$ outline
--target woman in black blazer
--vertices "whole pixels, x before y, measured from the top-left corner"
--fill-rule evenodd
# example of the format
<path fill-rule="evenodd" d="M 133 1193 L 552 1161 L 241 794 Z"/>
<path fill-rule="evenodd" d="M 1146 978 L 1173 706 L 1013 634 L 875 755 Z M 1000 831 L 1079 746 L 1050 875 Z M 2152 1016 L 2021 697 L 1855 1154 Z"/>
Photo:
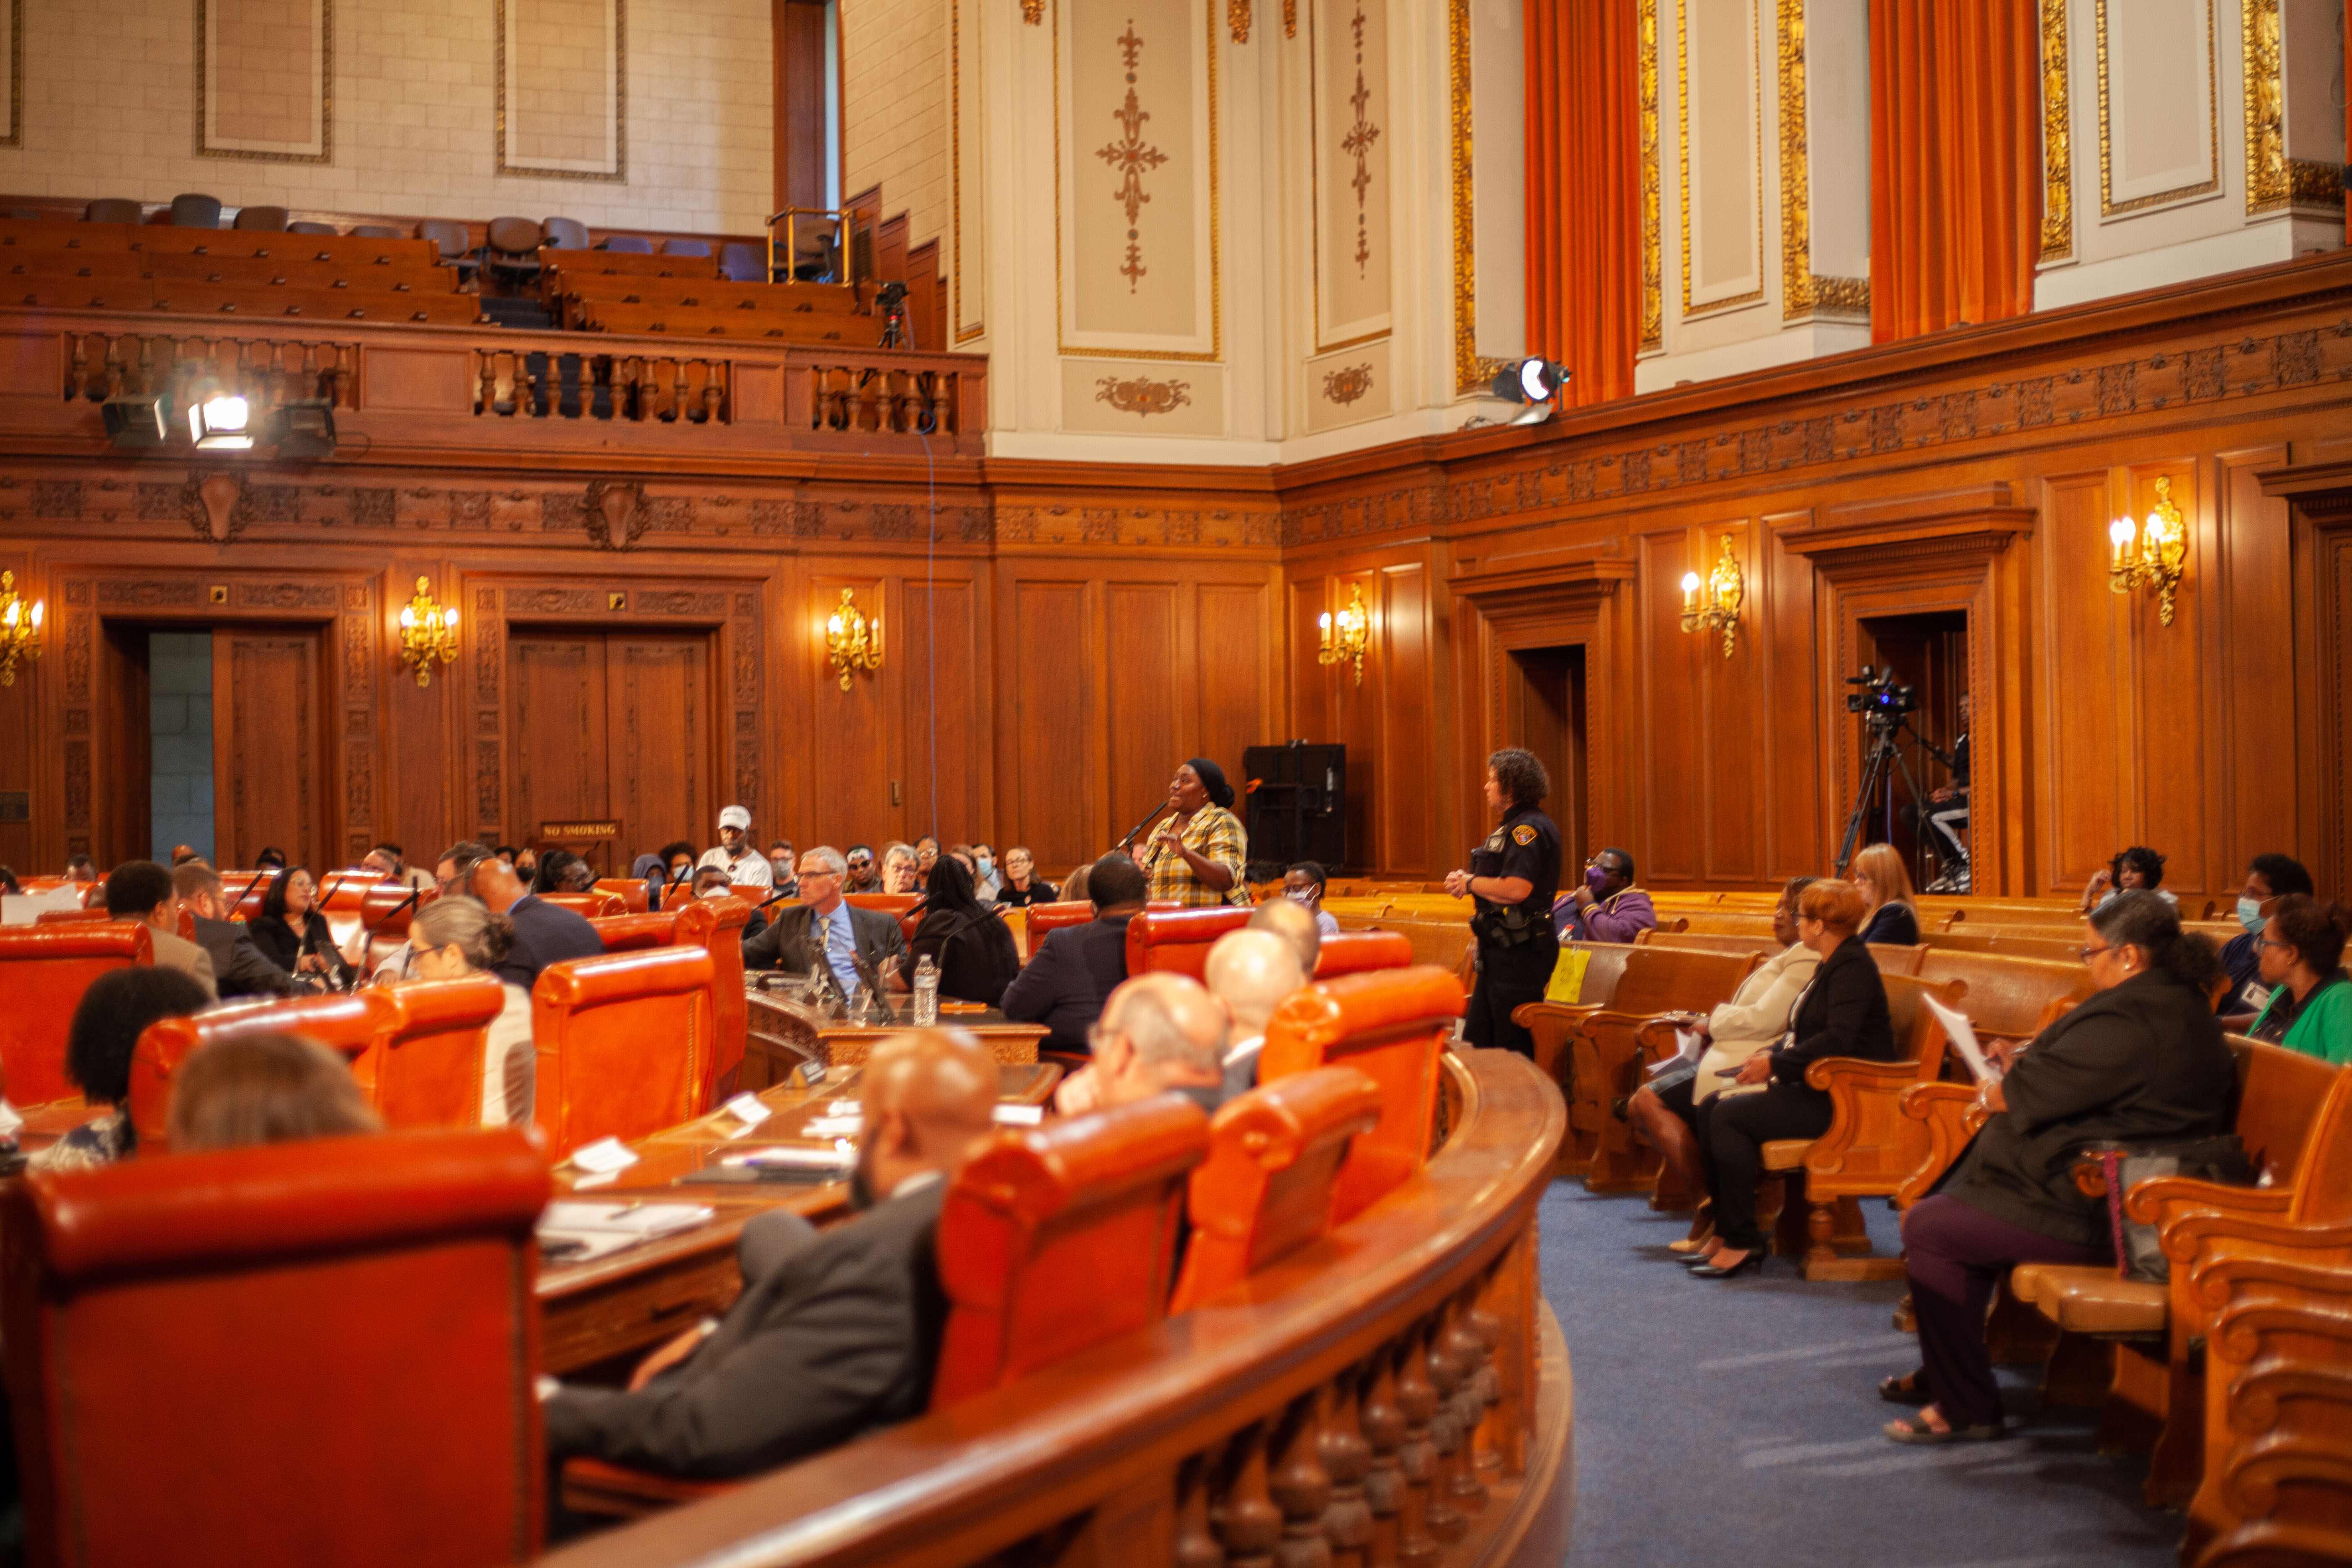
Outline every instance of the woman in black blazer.
<path fill-rule="evenodd" d="M 1830 1096 L 1806 1084 L 1805 1072 L 1813 1060 L 1834 1057 L 1891 1061 L 1896 1055 L 1885 989 L 1874 961 L 1857 931 L 1864 914 L 1864 895 L 1851 884 L 1824 879 L 1808 886 L 1799 899 L 1799 940 L 1822 954 L 1822 962 L 1792 1009 L 1788 1035 L 1771 1051 L 1750 1058 L 1730 1087 L 1697 1108 L 1696 1132 L 1712 1193 L 1716 1235 L 1706 1249 L 1688 1256 L 1695 1277 L 1725 1279 L 1760 1266 L 1769 1249 L 1756 1225 L 1755 1212 L 1761 1143 L 1777 1140 L 1816 1138 L 1828 1130 L 1833 1114 Z"/>
<path fill-rule="evenodd" d="M 276 965 L 290 973 L 314 975 L 338 986 L 347 984 L 352 971 L 335 945 L 326 917 L 316 906 L 315 884 L 305 868 L 284 868 L 273 879 L 264 900 L 261 913 L 249 923 L 248 933 L 257 948 Z"/>
<path fill-rule="evenodd" d="M 2089 1142 L 2133 1142 L 2215 1135 L 2230 1130 L 2236 1085 L 2234 1063 L 2208 996 L 2224 976 L 2210 941 L 2182 931 L 2173 908 L 2153 890 L 2119 895 L 2090 915 L 2084 960 L 2100 991 L 2016 1053 L 2006 1074 L 1979 1091 L 1991 1117 L 1935 1192 L 1905 1215 L 1903 1233 L 1923 1364 L 1916 1373 L 1880 1384 L 1883 1398 L 1926 1406 L 1915 1417 L 1885 1424 L 1885 1436 L 1903 1443 L 1937 1443 L 2001 1436 L 2002 1411 L 1983 1333 L 1993 1283 L 2018 1262 L 2113 1266 L 2112 1235 L 2105 1200 L 2084 1198 L 2071 1177 L 2078 1149 Z"/>

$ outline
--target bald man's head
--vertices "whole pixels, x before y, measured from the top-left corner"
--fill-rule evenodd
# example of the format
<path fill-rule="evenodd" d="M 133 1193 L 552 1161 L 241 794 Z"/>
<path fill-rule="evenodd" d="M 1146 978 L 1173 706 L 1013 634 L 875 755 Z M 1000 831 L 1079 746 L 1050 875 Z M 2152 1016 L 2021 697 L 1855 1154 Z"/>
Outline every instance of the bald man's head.
<path fill-rule="evenodd" d="M 1119 1082 L 1108 1098 L 1113 1102 L 1145 1097 L 1176 1084 L 1208 1084 L 1221 1081 L 1228 1024 L 1223 1010 L 1203 987 L 1185 975 L 1153 972 L 1129 979 L 1110 993 L 1100 1020 L 1107 1048 L 1101 1055 L 1102 1064 L 1116 1069 L 1109 1075 Z"/>
<path fill-rule="evenodd" d="M 1272 931 L 1245 930 L 1227 933 L 1212 947 L 1205 963 L 1204 978 L 1208 990 L 1223 1005 L 1233 1022 L 1233 1034 L 1244 1037 L 1262 1035 L 1276 1005 L 1307 984 L 1295 949 Z"/>
<path fill-rule="evenodd" d="M 961 1029 L 935 1029 L 892 1036 L 873 1048 L 861 1075 L 862 1127 L 859 1155 L 861 1183 L 875 1199 L 887 1198 L 901 1181 L 935 1169 L 953 1177 L 991 1132 L 1000 1079 L 994 1060 L 974 1035 Z"/>
<path fill-rule="evenodd" d="M 1270 900 L 1257 906 L 1246 924 L 1249 930 L 1270 932 L 1290 945 L 1297 956 L 1302 973 L 1312 978 L 1319 953 L 1320 933 L 1314 912 L 1286 898 Z"/>

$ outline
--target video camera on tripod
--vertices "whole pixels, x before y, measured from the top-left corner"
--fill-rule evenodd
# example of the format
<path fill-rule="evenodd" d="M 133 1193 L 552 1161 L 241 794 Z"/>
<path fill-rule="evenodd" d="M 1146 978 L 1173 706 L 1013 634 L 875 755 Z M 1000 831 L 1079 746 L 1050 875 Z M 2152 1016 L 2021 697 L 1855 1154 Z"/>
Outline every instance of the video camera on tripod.
<path fill-rule="evenodd" d="M 1891 666 L 1882 670 L 1866 664 L 1858 676 L 1845 678 L 1845 685 L 1861 689 L 1846 694 L 1846 711 L 1864 715 L 1874 728 L 1892 728 L 1917 709 L 1916 688 L 1900 682 L 1898 674 Z"/>

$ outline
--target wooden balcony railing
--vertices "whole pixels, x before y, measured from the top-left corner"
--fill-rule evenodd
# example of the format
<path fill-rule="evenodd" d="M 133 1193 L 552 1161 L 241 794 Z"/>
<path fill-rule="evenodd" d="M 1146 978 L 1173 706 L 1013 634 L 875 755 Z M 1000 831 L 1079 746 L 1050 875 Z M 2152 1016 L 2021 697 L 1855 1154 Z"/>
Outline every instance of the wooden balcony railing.
<path fill-rule="evenodd" d="M 705 455 L 736 461 L 762 453 L 979 457 L 986 423 L 985 356 L 588 333 L 257 319 L 0 310 L 0 447 L 56 452 L 108 441 L 100 406 L 108 398 L 168 396 L 175 427 L 191 399 L 212 389 L 244 396 L 263 419 L 291 402 L 326 402 L 333 410 L 339 436 L 363 435 L 373 446 L 461 461 L 509 460 L 520 452 L 576 453 L 624 464 L 635 456 Z M 186 444 L 179 434 L 152 454 Z"/>
<path fill-rule="evenodd" d="M 1448 1139 L 1423 1173 L 1315 1246 L 1189 1312 L 1015 1384 L 747 1483 L 736 1491 L 579 1542 L 547 1560 L 564 1568 L 726 1563 L 735 1568 L 908 1568 L 1007 1563 L 1087 1563 L 1148 1568 L 1272 1563 L 1442 1568 L 1561 1560 L 1573 1496 L 1568 1358 L 1539 1289 L 1535 1215 L 1566 1121 L 1558 1089 L 1524 1059 L 1499 1050 L 1445 1058 Z"/>

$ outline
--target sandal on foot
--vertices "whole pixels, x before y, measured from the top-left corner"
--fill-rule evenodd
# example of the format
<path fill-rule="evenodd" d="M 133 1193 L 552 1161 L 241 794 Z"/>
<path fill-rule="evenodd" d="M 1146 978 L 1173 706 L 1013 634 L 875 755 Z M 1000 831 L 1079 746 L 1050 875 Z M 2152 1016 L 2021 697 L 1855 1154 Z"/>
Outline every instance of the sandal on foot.
<path fill-rule="evenodd" d="M 1931 1396 L 1918 1385 L 1920 1372 L 1916 1371 L 1899 1377 L 1889 1377 L 1881 1380 L 1877 1386 L 1879 1396 L 1887 1402 L 1913 1405 L 1923 1405 L 1930 1402 Z"/>
<path fill-rule="evenodd" d="M 1921 1421 L 1918 1425 L 1898 1420 L 1885 1423 L 1882 1432 L 1892 1441 L 1901 1444 L 1923 1446 L 1994 1440 L 2004 1436 L 2004 1427 L 1999 1424 L 1953 1428 L 1937 1432 Z"/>

